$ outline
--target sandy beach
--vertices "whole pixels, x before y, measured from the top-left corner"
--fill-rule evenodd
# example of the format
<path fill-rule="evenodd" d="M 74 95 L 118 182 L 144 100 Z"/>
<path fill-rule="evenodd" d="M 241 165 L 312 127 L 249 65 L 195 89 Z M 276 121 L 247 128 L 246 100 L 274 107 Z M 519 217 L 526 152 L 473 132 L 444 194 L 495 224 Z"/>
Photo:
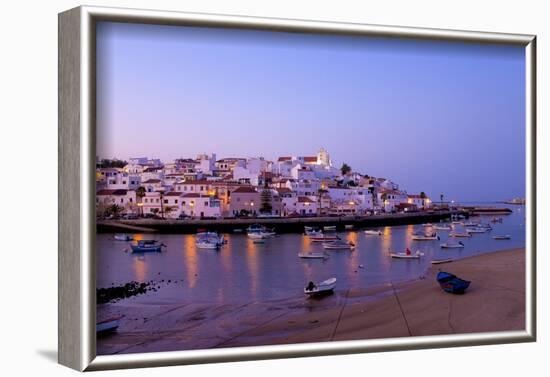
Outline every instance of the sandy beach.
<path fill-rule="evenodd" d="M 469 257 L 446 264 L 434 265 L 421 277 L 414 281 L 383 285 L 372 289 L 337 290 L 333 295 L 319 299 L 307 299 L 301 294 L 282 300 L 219 305 L 203 302 L 172 304 L 142 305 L 121 301 L 117 303 L 98 306 L 98 319 L 121 313 L 126 315 L 117 333 L 100 337 L 97 344 L 99 354 L 113 354 L 231 347 L 363 339 L 520 330 L 525 328 L 525 249 L 511 249 Z M 439 269 L 453 273 L 473 282 L 465 295 L 454 295 L 443 292 L 434 279 Z"/>

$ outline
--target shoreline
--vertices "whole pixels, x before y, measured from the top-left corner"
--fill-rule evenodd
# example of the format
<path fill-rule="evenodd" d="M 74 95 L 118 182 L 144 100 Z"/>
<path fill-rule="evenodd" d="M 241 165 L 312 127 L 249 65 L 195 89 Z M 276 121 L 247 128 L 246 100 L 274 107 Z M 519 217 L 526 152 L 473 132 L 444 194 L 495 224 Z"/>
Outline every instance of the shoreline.
<path fill-rule="evenodd" d="M 246 303 L 222 304 L 204 302 L 163 305 L 139 305 L 128 303 L 98 305 L 98 317 L 114 314 L 126 314 L 126 320 L 117 333 L 98 339 L 98 354 L 149 352 L 282 344 L 398 337 L 517 330 L 525 329 L 525 248 L 495 251 L 468 257 L 446 264 L 430 266 L 423 278 L 366 288 L 338 290 L 332 295 L 321 299 L 308 299 L 298 294 L 285 299 Z M 465 295 L 453 295 L 443 292 L 435 281 L 435 275 L 439 269 L 451 272 L 473 282 Z"/>
<path fill-rule="evenodd" d="M 279 232 L 296 232 L 303 233 L 305 226 L 320 227 L 329 225 L 336 226 L 338 231 L 345 230 L 346 226 L 352 225 L 355 229 L 361 228 L 400 225 L 419 224 L 427 222 L 434 222 L 451 218 L 452 215 L 462 215 L 469 218 L 468 212 L 458 211 L 442 211 L 440 212 L 420 212 L 383 214 L 364 216 L 336 216 L 285 218 L 248 218 L 214 219 L 186 219 L 182 220 L 168 219 L 163 220 L 153 219 L 119 220 L 98 220 L 96 227 L 97 233 L 110 233 L 123 231 L 128 233 L 139 232 L 180 233 L 195 233 L 198 229 L 215 230 L 225 232 L 232 232 L 236 229 L 246 230 L 244 229 L 253 224 L 258 224 L 275 229 Z"/>

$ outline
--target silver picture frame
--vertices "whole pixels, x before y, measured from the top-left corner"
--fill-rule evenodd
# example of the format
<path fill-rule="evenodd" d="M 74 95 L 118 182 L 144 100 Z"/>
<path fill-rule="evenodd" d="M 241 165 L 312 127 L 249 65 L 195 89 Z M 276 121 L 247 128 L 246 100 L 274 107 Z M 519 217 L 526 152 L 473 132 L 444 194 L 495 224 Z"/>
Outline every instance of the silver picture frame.
<path fill-rule="evenodd" d="M 58 352 L 60 364 L 82 371 L 266 359 L 389 351 L 399 350 L 525 342 L 536 341 L 536 36 L 528 35 L 433 29 L 237 16 L 83 6 L 59 13 L 59 229 L 58 279 L 59 287 L 59 315 Z M 527 220 L 526 251 L 526 317 L 525 330 L 517 331 L 332 342 L 218 349 L 101 356 L 96 356 L 95 249 L 96 222 L 95 217 L 95 122 L 96 92 L 95 73 L 96 25 L 99 21 L 227 28 L 349 35 L 355 35 L 516 45 L 525 48 L 526 74 L 526 216 Z"/>

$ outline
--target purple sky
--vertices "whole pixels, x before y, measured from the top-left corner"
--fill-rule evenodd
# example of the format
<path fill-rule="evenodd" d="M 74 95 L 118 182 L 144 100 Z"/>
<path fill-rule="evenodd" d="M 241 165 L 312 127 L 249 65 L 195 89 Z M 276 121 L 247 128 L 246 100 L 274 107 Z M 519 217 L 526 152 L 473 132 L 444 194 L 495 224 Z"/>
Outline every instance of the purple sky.
<path fill-rule="evenodd" d="M 241 156 L 263 156 L 271 160 L 284 155 L 315 155 L 320 147 L 325 147 L 338 167 L 345 162 L 361 173 L 391 178 L 410 193 L 424 191 L 436 199 L 442 192 L 448 200 L 473 201 L 499 200 L 525 195 L 525 55 L 522 47 L 359 37 L 308 35 L 287 33 L 108 23 L 100 23 L 97 28 L 98 84 L 97 118 L 98 122 L 97 153 L 100 158 L 158 157 L 165 161 L 180 157 L 193 157 L 197 154 L 216 152 L 218 157 Z"/>

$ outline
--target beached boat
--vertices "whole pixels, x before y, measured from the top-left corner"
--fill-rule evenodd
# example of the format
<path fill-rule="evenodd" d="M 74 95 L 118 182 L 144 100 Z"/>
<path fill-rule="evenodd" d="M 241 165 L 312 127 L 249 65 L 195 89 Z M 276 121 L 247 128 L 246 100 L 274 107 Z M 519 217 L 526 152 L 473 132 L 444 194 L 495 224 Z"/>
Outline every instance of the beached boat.
<path fill-rule="evenodd" d="M 323 248 L 329 250 L 352 250 L 355 248 L 355 244 L 353 242 L 340 240 L 336 240 L 331 242 L 323 243 Z"/>
<path fill-rule="evenodd" d="M 412 240 L 419 241 L 424 241 L 439 240 L 439 235 L 438 237 L 436 233 L 416 233 L 412 235 Z"/>
<path fill-rule="evenodd" d="M 462 294 L 469 286 L 471 282 L 461 279 L 450 273 L 446 272 L 440 271 L 437 275 L 436 279 L 437 281 L 445 292 L 456 294 Z"/>
<path fill-rule="evenodd" d="M 132 241 L 133 239 L 134 238 L 126 234 L 115 234 L 114 237 L 115 240 L 122 241 Z"/>
<path fill-rule="evenodd" d="M 432 227 L 434 228 L 432 229 L 437 230 L 447 230 L 449 231 L 453 229 L 450 226 L 446 225 L 436 225 Z"/>
<path fill-rule="evenodd" d="M 114 331 L 119 327 L 121 319 L 125 316 L 121 315 L 121 316 L 117 316 L 113 317 L 100 321 L 99 320 L 96 324 L 96 333 L 103 334 L 105 333 Z"/>
<path fill-rule="evenodd" d="M 418 249 L 415 253 L 409 252 L 410 253 L 404 252 L 390 252 L 390 256 L 393 258 L 402 259 L 419 259 L 423 254 Z"/>
<path fill-rule="evenodd" d="M 492 238 L 496 240 L 507 240 L 511 239 L 511 236 L 509 235 L 494 235 Z"/>
<path fill-rule="evenodd" d="M 166 246 L 165 245 L 156 240 L 140 240 L 130 245 L 133 252 L 161 252 L 162 246 Z"/>
<path fill-rule="evenodd" d="M 307 295 L 313 295 L 331 292 L 335 289 L 337 279 L 333 277 L 333 278 L 328 279 L 317 284 L 314 284 L 311 280 L 308 284 L 304 289 L 304 293 Z"/>
<path fill-rule="evenodd" d="M 329 256 L 327 253 L 323 252 L 300 252 L 302 253 L 298 253 L 298 255 L 300 258 L 309 259 L 325 259 L 329 257 Z"/>
<path fill-rule="evenodd" d="M 435 259 L 431 260 L 431 264 L 438 264 L 449 263 L 453 261 L 453 259 L 451 258 L 446 258 L 444 259 Z"/>
<path fill-rule="evenodd" d="M 332 235 L 320 234 L 322 235 L 310 236 L 309 239 L 313 242 L 326 242 L 338 240 L 341 238 L 337 235 L 336 234 Z"/>
<path fill-rule="evenodd" d="M 457 243 L 451 243 L 449 242 L 440 244 L 440 247 L 443 248 L 451 249 L 454 248 L 464 248 L 464 244 L 460 241 Z"/>
<path fill-rule="evenodd" d="M 471 234 L 467 232 L 451 232 L 450 234 L 449 232 L 449 237 L 462 238 L 467 238 L 471 237 Z"/>
<path fill-rule="evenodd" d="M 382 231 L 378 230 L 366 230 L 363 232 L 367 235 L 382 235 Z"/>

